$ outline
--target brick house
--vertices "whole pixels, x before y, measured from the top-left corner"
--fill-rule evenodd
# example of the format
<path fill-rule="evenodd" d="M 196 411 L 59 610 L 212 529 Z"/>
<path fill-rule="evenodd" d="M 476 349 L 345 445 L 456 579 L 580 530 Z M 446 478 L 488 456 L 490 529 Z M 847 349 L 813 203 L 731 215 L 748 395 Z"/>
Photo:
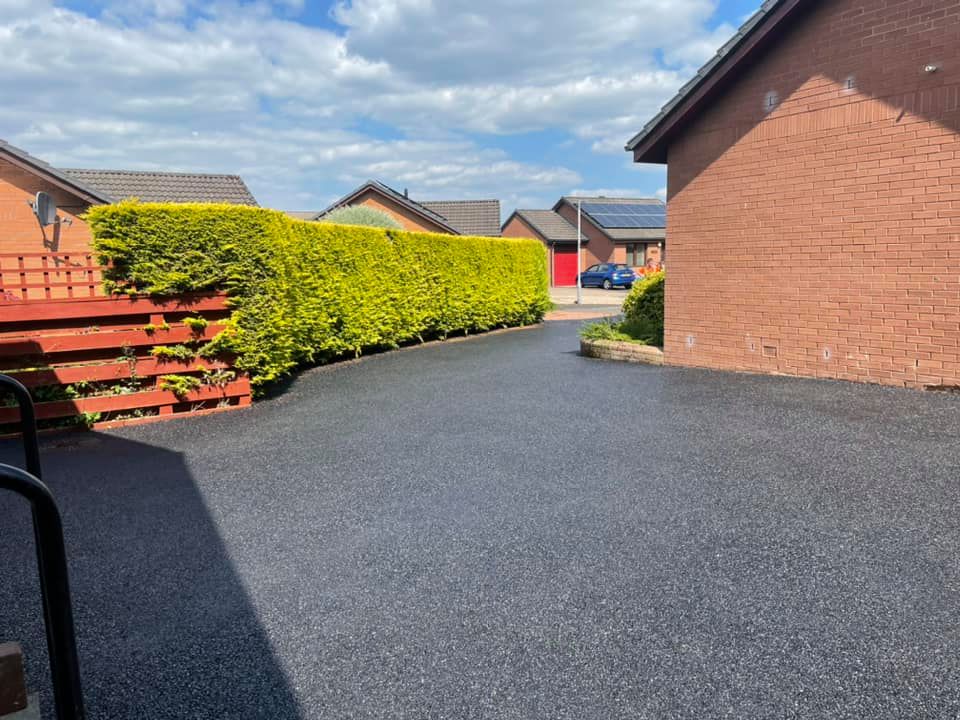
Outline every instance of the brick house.
<path fill-rule="evenodd" d="M 290 216 L 304 220 L 318 220 L 334 210 L 347 206 L 364 205 L 384 212 L 396 219 L 405 230 L 448 234 L 495 237 L 500 235 L 500 200 L 466 200 L 418 201 L 411 199 L 406 191 L 402 193 L 380 182 L 371 179 L 321 212 L 288 212 Z"/>
<path fill-rule="evenodd" d="M 504 224 L 500 233 L 506 237 L 532 237 L 542 241 L 548 250 L 551 285 L 559 287 L 576 285 L 576 231 L 578 202 L 581 209 L 581 267 L 585 269 L 593 264 L 608 262 L 625 263 L 640 269 L 650 263 L 661 263 L 665 258 L 665 209 L 663 201 L 653 198 L 617 198 L 574 196 L 564 196 L 549 210 L 535 210 L 517 209 Z"/>
<path fill-rule="evenodd" d="M 112 203 L 124 198 L 137 197 L 144 201 L 171 202 L 222 202 L 256 205 L 256 201 L 240 177 L 233 175 L 58 169 L 20 149 L 0 140 L 0 254 L 59 252 L 83 254 L 90 251 L 92 238 L 89 229 L 80 217 L 91 205 Z M 61 222 L 42 228 L 31 207 L 37 193 L 42 191 L 50 194 L 56 204 Z"/>
<path fill-rule="evenodd" d="M 546 247 L 548 255 L 548 265 L 551 287 L 572 286 L 576 284 L 576 254 L 577 234 L 576 227 L 552 210 L 538 210 L 518 209 L 512 213 L 503 226 L 501 233 L 503 237 L 534 238 L 539 239 Z M 581 233 L 581 246 L 585 257 L 589 239 Z"/>
<path fill-rule="evenodd" d="M 668 164 L 670 258 L 666 294 L 665 358 L 667 363 L 854 380 L 918 387 L 960 384 L 960 64 L 960 3 L 955 0 L 833 0 L 769 0 L 627 146 L 636 162 Z"/>

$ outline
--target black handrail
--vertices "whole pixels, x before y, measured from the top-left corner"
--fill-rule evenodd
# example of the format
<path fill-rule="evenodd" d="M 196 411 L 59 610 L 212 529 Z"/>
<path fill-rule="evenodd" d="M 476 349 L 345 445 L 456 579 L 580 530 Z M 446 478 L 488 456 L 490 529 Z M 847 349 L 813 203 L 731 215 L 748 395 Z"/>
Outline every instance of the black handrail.
<path fill-rule="evenodd" d="M 24 449 L 26 470 L 38 479 L 42 479 L 42 473 L 40 461 L 38 435 L 33 401 L 27 388 L 18 381 L 8 375 L 0 374 L 0 389 L 4 389 L 13 394 L 18 404 L 20 413 L 20 428 Z"/>
<path fill-rule="evenodd" d="M 38 566 L 57 720 L 83 720 L 85 716 L 76 646 L 65 548 L 60 514 L 53 496 L 40 479 L 39 446 L 32 399 L 24 386 L 9 376 L 0 374 L 0 386 L 13 392 L 20 406 L 21 427 L 27 471 L 0 463 L 0 489 L 9 490 L 25 498 L 31 504 Z"/>

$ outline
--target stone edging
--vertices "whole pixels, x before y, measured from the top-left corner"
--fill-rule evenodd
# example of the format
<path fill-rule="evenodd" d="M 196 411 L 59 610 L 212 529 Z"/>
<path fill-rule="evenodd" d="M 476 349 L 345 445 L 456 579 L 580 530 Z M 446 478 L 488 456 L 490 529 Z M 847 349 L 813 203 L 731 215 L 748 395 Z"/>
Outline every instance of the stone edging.
<path fill-rule="evenodd" d="M 580 355 L 593 358 L 659 365 L 663 365 L 663 352 L 661 348 L 622 341 L 600 340 L 592 340 L 580 338 Z"/>

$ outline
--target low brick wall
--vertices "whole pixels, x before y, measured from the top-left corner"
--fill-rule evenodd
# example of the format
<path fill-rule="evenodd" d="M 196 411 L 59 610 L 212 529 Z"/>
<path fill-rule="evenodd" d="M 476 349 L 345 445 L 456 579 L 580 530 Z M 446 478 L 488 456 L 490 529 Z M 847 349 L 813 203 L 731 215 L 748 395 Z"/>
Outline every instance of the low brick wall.
<path fill-rule="evenodd" d="M 620 341 L 602 340 L 591 340 L 581 338 L 580 343 L 580 355 L 593 358 L 659 365 L 663 365 L 663 352 L 661 348 Z"/>

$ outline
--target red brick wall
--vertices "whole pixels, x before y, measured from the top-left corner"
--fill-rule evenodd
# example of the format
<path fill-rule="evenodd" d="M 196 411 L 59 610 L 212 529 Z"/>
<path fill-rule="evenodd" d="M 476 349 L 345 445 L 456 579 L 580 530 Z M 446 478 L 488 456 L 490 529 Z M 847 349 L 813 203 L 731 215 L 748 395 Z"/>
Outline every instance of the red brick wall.
<path fill-rule="evenodd" d="M 541 235 L 518 216 L 514 216 L 503 228 L 501 237 L 533 238 L 541 241 L 547 249 L 548 263 L 548 270 L 551 286 L 554 286 L 554 275 L 553 246 L 546 242 Z M 588 246 L 584 244 L 581 248 L 581 269 L 585 270 L 589 265 L 598 261 L 588 253 Z"/>
<path fill-rule="evenodd" d="M 0 158 L 0 253 L 41 253 L 55 250 L 61 252 L 88 251 L 92 239 L 89 229 L 77 216 L 88 209 L 87 204 L 52 184 L 44 181 L 35 175 Z M 62 225 L 56 234 L 54 226 L 41 228 L 29 204 L 39 191 L 49 192 L 58 206 L 58 215 L 73 220 L 71 225 Z M 58 248 L 44 246 L 44 234 L 49 242 L 58 241 Z"/>
<path fill-rule="evenodd" d="M 449 234 L 449 230 L 411 212 L 400 204 L 372 191 L 367 191 L 351 203 L 351 205 L 365 205 L 385 212 L 393 217 L 402 225 L 403 229 L 411 231 L 430 232 Z"/>
<path fill-rule="evenodd" d="M 542 241 L 546 247 L 547 243 L 539 233 L 538 233 L 518 216 L 513 216 L 503 228 L 501 235 L 503 237 L 528 238 L 532 238 Z"/>
<path fill-rule="evenodd" d="M 958 0 L 832 0 L 799 21 L 668 148 L 669 242 L 665 352 L 667 363 L 858 380 L 908 386 L 960 384 L 960 22 Z M 776 108 L 768 112 L 764 101 L 770 91 L 777 94 Z M 933 74 L 922 71 L 927 62 L 942 66 Z"/>

